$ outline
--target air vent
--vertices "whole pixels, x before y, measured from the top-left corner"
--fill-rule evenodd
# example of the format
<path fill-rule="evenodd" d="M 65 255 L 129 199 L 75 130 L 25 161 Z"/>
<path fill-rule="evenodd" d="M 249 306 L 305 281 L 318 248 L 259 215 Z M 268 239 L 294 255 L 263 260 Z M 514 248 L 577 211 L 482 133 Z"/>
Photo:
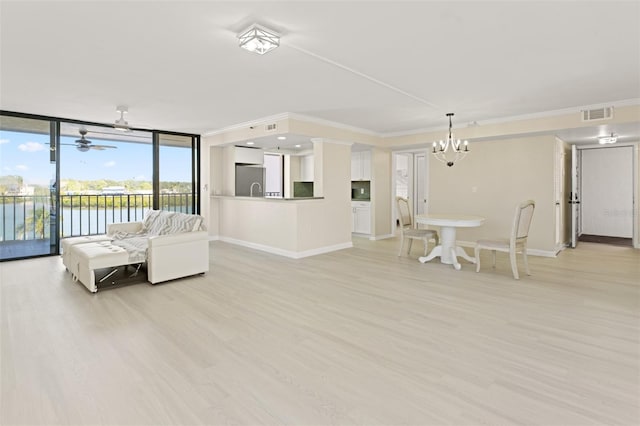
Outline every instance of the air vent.
<path fill-rule="evenodd" d="M 605 107 L 601 108 L 586 110 L 581 110 L 582 117 L 582 121 L 594 121 L 605 120 L 613 118 L 613 107 Z"/>
<path fill-rule="evenodd" d="M 277 126 L 274 122 L 273 124 L 269 124 L 265 125 L 265 131 L 275 131 Z"/>

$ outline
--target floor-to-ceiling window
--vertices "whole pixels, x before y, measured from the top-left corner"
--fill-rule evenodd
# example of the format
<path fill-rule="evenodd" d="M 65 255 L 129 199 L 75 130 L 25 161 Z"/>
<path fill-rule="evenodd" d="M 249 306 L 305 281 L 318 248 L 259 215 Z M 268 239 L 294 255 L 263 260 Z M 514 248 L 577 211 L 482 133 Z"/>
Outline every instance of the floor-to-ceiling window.
<path fill-rule="evenodd" d="M 56 186 L 55 123 L 47 120 L 0 115 L 0 260 L 14 259 L 54 254 L 57 249 L 57 237 L 55 216 L 56 208 Z"/>
<path fill-rule="evenodd" d="M 196 135 L 136 129 L 124 132 L 103 124 L 0 111 L 0 261 L 59 253 L 59 239 L 70 236 L 102 234 L 110 223 L 142 220 L 147 209 L 160 209 L 190 213 L 199 213 L 199 153 L 200 137 Z"/>
<path fill-rule="evenodd" d="M 199 140 L 197 136 L 165 133 L 157 133 L 158 145 L 158 191 L 158 209 L 187 213 L 199 213 L 198 190 L 198 166 L 199 162 L 198 151 Z"/>
<path fill-rule="evenodd" d="M 107 224 L 122 222 L 138 221 L 143 219 L 145 210 L 153 207 L 153 162 L 152 133 L 144 131 L 123 132 L 112 128 L 64 122 L 61 124 L 60 153 L 60 235 L 63 237 L 106 233 Z"/>

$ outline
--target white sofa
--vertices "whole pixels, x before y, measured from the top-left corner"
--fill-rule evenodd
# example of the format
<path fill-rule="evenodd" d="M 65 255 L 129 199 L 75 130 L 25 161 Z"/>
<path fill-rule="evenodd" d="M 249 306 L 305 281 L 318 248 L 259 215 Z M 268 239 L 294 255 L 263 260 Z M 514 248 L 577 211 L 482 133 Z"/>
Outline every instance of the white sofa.
<path fill-rule="evenodd" d="M 126 264 L 147 263 L 147 280 L 153 284 L 165 281 L 208 272 L 209 268 L 209 238 L 201 216 L 168 211 L 148 210 L 142 222 L 117 223 L 108 225 L 106 236 L 98 243 L 84 237 L 79 237 L 66 244 L 68 253 L 64 253 L 65 244 L 63 240 L 63 262 L 68 270 L 92 292 L 96 291 L 93 263 L 101 268 L 120 266 Z M 126 261 L 113 253 L 126 250 Z"/>

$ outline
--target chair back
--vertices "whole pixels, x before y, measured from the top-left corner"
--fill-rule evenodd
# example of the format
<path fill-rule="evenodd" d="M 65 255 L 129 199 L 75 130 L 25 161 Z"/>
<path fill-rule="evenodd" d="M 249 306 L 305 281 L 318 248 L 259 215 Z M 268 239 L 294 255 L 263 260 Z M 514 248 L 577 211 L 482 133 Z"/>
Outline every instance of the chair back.
<path fill-rule="evenodd" d="M 531 200 L 526 200 L 518 205 L 515 210 L 515 213 L 511 236 L 511 245 L 527 239 L 531 222 L 535 207 L 535 201 Z"/>
<path fill-rule="evenodd" d="M 396 196 L 398 214 L 398 218 L 400 222 L 401 227 L 404 228 L 409 227 L 409 228 L 413 227 L 412 219 L 408 201 L 406 198 L 398 196 L 397 198 Z"/>

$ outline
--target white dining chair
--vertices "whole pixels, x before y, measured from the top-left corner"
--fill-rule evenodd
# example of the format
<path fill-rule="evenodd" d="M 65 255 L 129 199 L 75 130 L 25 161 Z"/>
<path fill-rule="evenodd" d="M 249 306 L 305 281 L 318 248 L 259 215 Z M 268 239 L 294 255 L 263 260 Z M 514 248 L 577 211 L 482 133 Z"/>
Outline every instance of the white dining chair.
<path fill-rule="evenodd" d="M 401 256 L 405 238 L 409 240 L 407 253 L 409 256 L 411 249 L 413 240 L 416 239 L 422 240 L 424 245 L 424 256 L 426 256 L 428 251 L 428 243 L 430 239 L 434 239 L 436 247 L 439 243 L 439 238 L 437 233 L 435 230 L 423 229 L 417 229 L 413 220 L 408 201 L 405 197 L 396 197 L 398 215 L 398 219 L 400 223 L 401 232 L 400 233 L 401 238 L 398 256 Z"/>
<path fill-rule="evenodd" d="M 496 251 L 505 252 L 509 253 L 510 262 L 514 278 L 519 279 L 516 257 L 516 253 L 522 253 L 526 275 L 531 275 L 529 269 L 526 250 L 528 234 L 536 202 L 532 200 L 528 200 L 521 203 L 516 207 L 511 232 L 510 238 L 496 239 L 478 240 L 475 246 L 475 251 L 476 272 L 480 272 L 480 249 L 486 249 L 491 250 L 493 266 L 495 269 L 496 261 Z"/>

